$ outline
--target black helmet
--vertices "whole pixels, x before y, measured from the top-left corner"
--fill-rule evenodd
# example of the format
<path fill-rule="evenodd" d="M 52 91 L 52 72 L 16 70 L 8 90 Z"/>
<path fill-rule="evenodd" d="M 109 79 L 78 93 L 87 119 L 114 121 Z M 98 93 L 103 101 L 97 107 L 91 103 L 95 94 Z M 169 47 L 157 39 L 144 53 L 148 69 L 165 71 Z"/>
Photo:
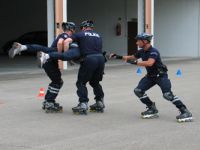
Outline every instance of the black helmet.
<path fill-rule="evenodd" d="M 89 27 L 93 28 L 94 26 L 94 22 L 91 20 L 85 20 L 87 21 L 83 21 L 80 25 L 80 29 L 82 29 L 84 27 Z"/>
<path fill-rule="evenodd" d="M 63 21 L 62 26 L 63 31 L 67 31 L 68 30 L 73 31 L 77 28 L 76 27 L 75 23 L 71 22 L 64 22 Z"/>
<path fill-rule="evenodd" d="M 137 40 L 146 40 L 150 42 L 152 39 L 153 35 L 147 33 L 143 33 L 138 35 L 134 38 Z"/>

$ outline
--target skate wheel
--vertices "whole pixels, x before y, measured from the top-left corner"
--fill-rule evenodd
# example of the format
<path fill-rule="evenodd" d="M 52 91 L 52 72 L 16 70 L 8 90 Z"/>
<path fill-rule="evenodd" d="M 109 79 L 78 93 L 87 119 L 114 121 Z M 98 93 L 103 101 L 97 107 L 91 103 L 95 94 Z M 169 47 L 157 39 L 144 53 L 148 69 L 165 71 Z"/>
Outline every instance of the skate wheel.
<path fill-rule="evenodd" d="M 102 113 L 104 113 L 104 110 L 99 111 Z"/>
<path fill-rule="evenodd" d="M 88 111 L 92 112 L 96 112 L 96 110 L 89 109 L 91 110 Z"/>
<path fill-rule="evenodd" d="M 78 115 L 79 115 L 79 112 L 73 112 L 73 114 Z"/>
<path fill-rule="evenodd" d="M 193 118 L 187 118 L 185 119 L 177 119 L 177 121 L 178 123 L 191 122 L 193 121 Z"/>
<path fill-rule="evenodd" d="M 46 113 L 62 113 L 63 111 L 63 109 L 62 109 L 58 111 L 50 110 L 45 110 Z"/>
<path fill-rule="evenodd" d="M 104 111 L 105 110 L 100 110 L 90 109 L 90 112 L 103 113 Z"/>
<path fill-rule="evenodd" d="M 58 112 L 63 113 L 63 109 L 62 109 Z"/>
<path fill-rule="evenodd" d="M 79 114 L 83 115 L 87 115 L 87 111 L 84 111 Z"/>
<path fill-rule="evenodd" d="M 76 115 L 87 115 L 87 112 L 72 112 Z"/>
<path fill-rule="evenodd" d="M 51 110 L 45 110 L 46 113 L 51 113 Z"/>
<path fill-rule="evenodd" d="M 141 116 L 142 119 L 151 119 L 158 118 L 160 116 L 156 114 L 153 115 L 151 115 Z"/>

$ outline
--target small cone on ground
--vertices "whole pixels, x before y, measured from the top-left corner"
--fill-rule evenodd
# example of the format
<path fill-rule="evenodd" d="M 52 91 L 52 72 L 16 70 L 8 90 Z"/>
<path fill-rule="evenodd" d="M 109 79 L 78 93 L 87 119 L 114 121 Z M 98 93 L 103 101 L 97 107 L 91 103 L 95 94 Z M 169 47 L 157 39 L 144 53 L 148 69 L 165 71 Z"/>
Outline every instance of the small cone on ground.
<path fill-rule="evenodd" d="M 45 95 L 44 88 L 40 88 L 40 90 L 38 96 L 39 98 L 43 98 Z"/>
<path fill-rule="evenodd" d="M 137 70 L 137 75 L 142 75 L 142 69 L 139 67 Z"/>
<path fill-rule="evenodd" d="M 176 74 L 179 78 L 180 77 L 182 76 L 182 72 L 180 68 L 179 68 Z"/>

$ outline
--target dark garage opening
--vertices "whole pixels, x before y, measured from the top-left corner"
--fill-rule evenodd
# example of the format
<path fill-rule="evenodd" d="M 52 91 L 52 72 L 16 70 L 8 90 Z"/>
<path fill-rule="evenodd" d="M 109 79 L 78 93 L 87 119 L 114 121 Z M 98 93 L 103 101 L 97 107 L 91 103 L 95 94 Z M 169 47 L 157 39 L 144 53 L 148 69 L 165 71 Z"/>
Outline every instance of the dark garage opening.
<path fill-rule="evenodd" d="M 17 56 L 15 59 L 11 60 L 9 59 L 6 50 L 7 49 L 3 49 L 8 41 L 12 41 L 25 34 L 25 38 L 28 38 L 37 31 L 42 32 L 40 31 L 47 33 L 47 1 L 45 0 L 23 0 L 11 1 L 7 1 L 3 0 L 5 1 L 1 1 L 0 10 L 0 20 L 1 18 L 0 31 L 1 35 L 0 42 L 0 74 L 4 74 L 8 72 L 14 72 L 28 69 L 30 70 L 34 68 L 38 68 L 35 62 L 36 58 L 35 59 L 35 54 L 29 54 L 27 53 L 21 56 Z M 46 37 L 41 37 L 39 32 L 39 38 L 47 38 L 47 34 L 41 34 Z M 46 42 L 45 41 L 41 43 L 41 44 Z"/>
<path fill-rule="evenodd" d="M 31 39 L 31 36 L 35 36 L 35 31 L 37 35 L 37 36 L 45 34 L 41 32 L 46 32 L 47 30 L 47 1 L 45 0 L 18 0 L 16 1 L 2 1 L 0 7 L 0 16 L 1 20 L 0 29 L 1 36 L 0 41 L 0 54 L 2 55 L 6 55 L 6 53 L 5 44 L 22 36 L 21 38 Z"/>

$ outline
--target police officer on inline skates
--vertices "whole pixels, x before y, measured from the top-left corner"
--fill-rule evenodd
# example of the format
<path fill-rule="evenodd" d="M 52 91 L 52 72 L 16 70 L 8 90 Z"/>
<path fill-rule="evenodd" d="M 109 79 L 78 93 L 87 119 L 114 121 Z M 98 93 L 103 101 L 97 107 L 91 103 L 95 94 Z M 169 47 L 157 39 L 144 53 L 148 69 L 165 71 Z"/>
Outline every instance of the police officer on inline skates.
<path fill-rule="evenodd" d="M 63 81 L 61 77 L 61 73 L 59 68 L 57 59 L 48 59 L 42 66 L 44 69 L 48 77 L 50 78 L 51 82 L 48 87 L 48 88 L 47 92 L 45 96 L 45 100 L 43 103 L 43 108 L 47 113 L 50 112 L 62 112 L 62 106 L 58 103 L 55 100 L 63 84 Z M 75 24 L 72 22 L 66 22 L 68 23 L 63 23 L 62 26 L 64 32 L 57 36 L 57 37 L 53 42 L 50 48 L 49 47 L 41 46 L 43 45 L 31 44 L 23 45 L 19 43 L 14 43 L 12 47 L 9 51 L 9 57 L 14 59 L 15 55 L 19 54 L 23 51 L 27 51 L 36 52 L 41 51 L 47 53 L 58 52 L 56 51 L 62 52 L 64 49 L 64 40 L 68 38 L 75 32 Z M 41 57 L 42 61 L 43 60 L 46 59 Z"/>
<path fill-rule="evenodd" d="M 104 108 L 104 103 L 103 99 L 104 97 L 104 93 L 102 87 L 99 82 L 102 81 L 103 77 L 104 70 L 105 64 L 105 59 L 102 53 L 102 39 L 100 35 L 96 32 L 93 30 L 94 26 L 93 21 L 87 20 L 82 22 L 80 26 L 81 30 L 81 32 L 73 34 L 72 37 L 65 40 L 65 45 L 70 45 L 68 44 L 73 42 L 73 41 L 78 43 L 80 50 L 81 56 L 83 60 L 80 64 L 80 66 L 78 74 L 78 78 L 76 83 L 77 89 L 77 94 L 79 98 L 79 104 L 75 107 L 72 108 L 73 112 L 79 114 L 87 114 L 88 106 L 88 93 L 86 85 L 89 81 L 89 83 L 93 89 L 93 90 L 95 97 L 96 103 L 90 106 L 90 110 L 93 111 L 103 112 Z"/>
<path fill-rule="evenodd" d="M 157 85 L 161 88 L 163 95 L 164 98 L 171 102 L 179 109 L 180 113 L 176 118 L 178 122 L 184 122 L 191 121 L 192 119 L 192 114 L 186 107 L 177 95 L 176 97 L 171 90 L 171 83 L 169 79 L 168 80 L 167 67 L 162 63 L 161 59 L 160 54 L 157 49 L 153 48 L 150 42 L 151 42 L 153 35 L 145 33 L 143 33 L 138 35 L 136 37 L 137 42 L 136 43 L 141 50 L 140 50 L 135 54 L 131 56 L 121 56 L 116 54 L 112 54 L 111 53 L 110 58 L 122 59 L 128 62 L 129 63 L 145 67 L 147 71 L 147 75 L 141 79 L 138 85 L 134 90 L 135 95 L 146 105 L 148 109 L 145 111 L 141 113 L 143 119 L 144 118 L 153 118 L 158 116 L 158 111 L 156 107 L 155 102 L 152 102 L 145 92 L 151 88 L 155 85 Z M 140 57 L 143 61 L 137 61 Z"/>

